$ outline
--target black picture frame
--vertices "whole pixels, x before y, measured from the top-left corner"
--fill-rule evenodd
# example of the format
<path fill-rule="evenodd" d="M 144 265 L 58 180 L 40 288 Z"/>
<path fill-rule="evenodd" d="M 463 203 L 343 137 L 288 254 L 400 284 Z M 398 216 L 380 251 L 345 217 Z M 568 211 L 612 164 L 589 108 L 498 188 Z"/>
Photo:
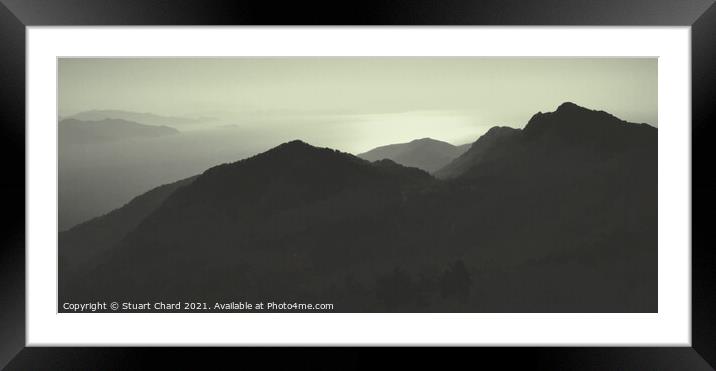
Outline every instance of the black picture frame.
<path fill-rule="evenodd" d="M 374 365 L 373 356 L 391 355 L 379 365 L 404 368 L 409 363 L 445 368 L 459 356 L 477 366 L 494 360 L 503 366 L 527 365 L 532 369 L 625 369 L 634 370 L 713 369 L 716 365 L 716 252 L 712 245 L 715 229 L 709 225 L 709 215 L 714 211 L 716 182 L 709 180 L 711 152 L 709 143 L 714 137 L 716 90 L 716 6 L 712 0 L 669 1 L 665 0 L 610 0 L 597 2 L 586 0 L 504 0 L 500 1 L 438 0 L 338 2 L 304 1 L 299 2 L 195 0 L 0 0 L 0 122 L 3 158 L 0 179 L 4 220 L 0 241 L 0 367 L 16 370 L 57 369 L 143 369 L 175 363 L 183 368 L 206 367 L 225 364 L 248 367 L 248 361 L 262 361 L 263 367 L 338 368 L 365 368 Z M 479 348 L 443 349 L 437 357 L 416 349 L 339 348 L 328 354 L 321 349 L 231 348 L 55 348 L 25 347 L 25 105 L 26 27 L 44 25 L 76 26 L 85 25 L 384 25 L 456 26 L 467 25 L 626 26 L 691 26 L 692 122 L 692 347 L 671 347 L 585 348 L 567 347 Z"/>

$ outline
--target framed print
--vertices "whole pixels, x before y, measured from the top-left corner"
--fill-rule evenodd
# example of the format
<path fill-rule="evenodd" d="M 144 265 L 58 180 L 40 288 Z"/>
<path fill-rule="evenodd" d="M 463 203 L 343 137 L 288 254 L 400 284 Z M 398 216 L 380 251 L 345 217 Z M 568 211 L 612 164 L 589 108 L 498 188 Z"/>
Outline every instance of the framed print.
<path fill-rule="evenodd" d="M 389 352 L 405 361 L 432 362 L 399 347 L 458 346 L 437 359 L 464 355 L 542 369 L 711 369 L 715 363 L 713 265 L 705 214 L 714 203 L 706 168 L 716 76 L 713 69 L 716 9 L 710 1 L 674 3 L 473 2 L 368 4 L 348 13 L 330 4 L 287 5 L 281 13 L 264 4 L 193 2 L 4 2 L 2 9 L 2 99 L 7 229 L 2 245 L 2 364 L 9 369 L 132 369 L 176 362 L 185 368 L 215 366 L 234 358 L 268 360 L 276 367 L 307 366 L 337 356 L 346 368 L 365 368 L 373 354 Z M 341 347 L 326 355 L 316 353 L 326 347 Z"/>

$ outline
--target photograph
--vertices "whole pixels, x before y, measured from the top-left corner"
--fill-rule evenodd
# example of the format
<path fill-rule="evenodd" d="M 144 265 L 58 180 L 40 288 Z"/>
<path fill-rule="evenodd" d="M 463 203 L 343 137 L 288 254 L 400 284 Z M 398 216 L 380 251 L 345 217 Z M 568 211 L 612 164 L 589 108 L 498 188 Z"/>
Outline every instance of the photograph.
<path fill-rule="evenodd" d="M 152 312 L 525 313 L 658 313 L 658 57 L 334 57 L 57 57 L 58 313 Z"/>
<path fill-rule="evenodd" d="M 6 217 L 0 247 L 0 370 L 80 370 L 213 369 L 258 364 L 267 369 L 299 369 L 444 368 L 449 364 L 498 364 L 505 369 L 548 370 L 716 370 L 716 252 L 710 215 L 716 206 L 711 159 L 716 117 L 716 0 L 656 1 L 472 0 L 339 3 L 178 0 L 0 0 L 0 125 L 4 163 L 0 185 Z"/>

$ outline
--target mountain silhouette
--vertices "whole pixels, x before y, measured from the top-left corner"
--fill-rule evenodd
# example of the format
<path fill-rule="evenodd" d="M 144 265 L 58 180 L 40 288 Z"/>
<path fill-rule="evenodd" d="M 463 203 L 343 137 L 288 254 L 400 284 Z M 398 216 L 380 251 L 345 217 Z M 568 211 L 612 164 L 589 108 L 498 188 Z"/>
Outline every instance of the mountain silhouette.
<path fill-rule="evenodd" d="M 371 161 L 375 161 L 385 159 L 389 159 L 399 164 L 409 167 L 415 167 L 430 172 L 432 172 L 441 168 L 460 155 L 469 147 L 465 146 L 455 146 L 451 144 L 429 138 L 424 138 L 411 141 L 407 143 L 395 144 L 378 147 L 364 153 L 359 154 L 358 157 Z"/>
<path fill-rule="evenodd" d="M 72 239 L 60 238 L 60 251 L 74 249 L 60 272 L 60 302 L 106 299 L 223 302 L 234 300 L 333 303 L 338 312 L 656 312 L 657 302 L 657 129 L 648 125 L 627 123 L 601 111 L 592 111 L 567 102 L 554 112 L 534 115 L 524 129 L 492 128 L 447 168 L 445 180 L 436 179 L 424 171 L 385 160 L 371 162 L 331 149 L 314 147 L 300 141 L 289 142 L 248 159 L 211 168 L 158 202 L 139 213 L 118 242 L 96 256 L 92 265 L 72 264 L 82 250 L 92 249 L 92 234 L 77 229 Z"/>
<path fill-rule="evenodd" d="M 167 126 L 155 126 L 140 124 L 135 122 L 119 119 L 105 119 L 97 121 L 83 121 L 75 119 L 64 119 L 58 123 L 58 141 L 68 143 L 87 143 L 106 142 L 134 138 L 145 138 L 158 137 L 177 134 L 180 132 L 175 129 Z"/>
<path fill-rule="evenodd" d="M 80 224 L 68 230 L 58 233 L 59 245 L 64 247 L 59 251 L 59 260 L 61 269 L 69 272 L 79 270 L 80 267 L 96 263 L 94 259 L 113 248 L 146 217 L 157 209 L 175 190 L 192 182 L 196 177 L 192 177 L 157 187 L 133 199 L 122 207 L 104 215 Z"/>
<path fill-rule="evenodd" d="M 449 178 L 453 178 L 462 174 L 473 166 L 478 165 L 487 153 L 493 153 L 496 146 L 504 146 L 508 142 L 516 137 L 521 131 L 515 128 L 494 126 L 490 129 L 467 149 L 464 153 L 443 167 L 434 172 L 436 177 L 445 179 Z"/>
<path fill-rule="evenodd" d="M 595 155 L 614 156 L 624 151 L 640 152 L 656 141 L 657 129 L 647 124 L 630 124 L 603 111 L 589 110 L 568 101 L 559 106 L 555 112 L 547 113 L 538 113 L 532 117 L 523 130 L 506 127 L 493 127 L 473 144 L 469 150 L 449 164 L 434 173 L 437 177 L 446 179 L 458 177 L 480 166 L 486 167 L 495 162 L 499 162 L 502 168 L 506 169 L 505 165 L 518 159 L 524 163 L 512 166 L 522 166 L 527 162 L 538 161 L 555 161 L 555 165 L 559 162 L 570 160 L 568 152 L 578 156 L 591 154 Z M 552 158 L 538 158 L 534 156 L 551 156 Z"/>
<path fill-rule="evenodd" d="M 174 126 L 179 127 L 189 125 L 197 124 L 215 119 L 211 118 L 194 118 L 182 117 L 164 116 L 151 113 L 146 113 L 118 110 L 91 110 L 77 113 L 65 118 L 83 121 L 100 121 L 108 119 L 113 119 L 129 121 L 148 125 L 159 126 Z"/>

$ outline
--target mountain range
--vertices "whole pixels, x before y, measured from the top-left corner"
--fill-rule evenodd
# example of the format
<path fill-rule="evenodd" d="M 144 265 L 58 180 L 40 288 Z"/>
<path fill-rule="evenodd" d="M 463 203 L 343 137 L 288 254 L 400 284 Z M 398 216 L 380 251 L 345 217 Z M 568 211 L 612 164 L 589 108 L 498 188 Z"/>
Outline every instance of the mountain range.
<path fill-rule="evenodd" d="M 565 103 L 552 112 L 535 114 L 523 129 L 493 128 L 471 145 L 468 150 L 435 172 L 436 178 L 425 171 L 386 159 L 371 162 L 333 149 L 315 147 L 300 141 L 289 142 L 247 159 L 210 168 L 198 176 L 155 189 L 111 213 L 59 234 L 60 303 L 100 300 L 153 301 L 275 301 L 334 304 L 337 312 L 657 312 L 657 129 L 648 125 L 625 122 L 607 113 Z"/>
<path fill-rule="evenodd" d="M 215 119 L 207 117 L 193 118 L 186 117 L 164 116 L 151 113 L 147 113 L 119 110 L 88 110 L 64 117 L 67 119 L 74 119 L 82 121 L 100 121 L 108 119 L 116 119 L 134 122 L 149 125 L 160 126 L 164 125 L 178 127 L 189 125 L 197 124 L 208 121 L 212 121 Z"/>
<path fill-rule="evenodd" d="M 452 161 L 439 168 L 433 172 L 436 177 L 444 179 L 457 177 L 469 170 L 473 166 L 480 164 L 484 156 L 492 151 L 494 147 L 505 143 L 515 136 L 519 135 L 521 129 L 516 129 L 508 127 L 503 127 L 495 126 L 489 130 L 474 143 L 473 143 Z"/>
<path fill-rule="evenodd" d="M 429 138 L 422 139 L 417 139 L 407 143 L 394 144 L 378 147 L 364 153 L 358 154 L 358 157 L 371 161 L 387 159 L 408 167 L 415 167 L 429 172 L 433 172 L 444 167 L 467 150 L 471 144 L 456 146 L 449 143 Z"/>
<path fill-rule="evenodd" d="M 58 139 L 60 143 L 74 144 L 77 143 L 93 143 L 114 141 L 135 138 L 151 138 L 177 134 L 180 132 L 173 128 L 166 126 L 159 126 L 147 125 L 121 119 L 103 119 L 96 121 L 85 121 L 70 118 L 59 121 L 58 126 Z"/>

